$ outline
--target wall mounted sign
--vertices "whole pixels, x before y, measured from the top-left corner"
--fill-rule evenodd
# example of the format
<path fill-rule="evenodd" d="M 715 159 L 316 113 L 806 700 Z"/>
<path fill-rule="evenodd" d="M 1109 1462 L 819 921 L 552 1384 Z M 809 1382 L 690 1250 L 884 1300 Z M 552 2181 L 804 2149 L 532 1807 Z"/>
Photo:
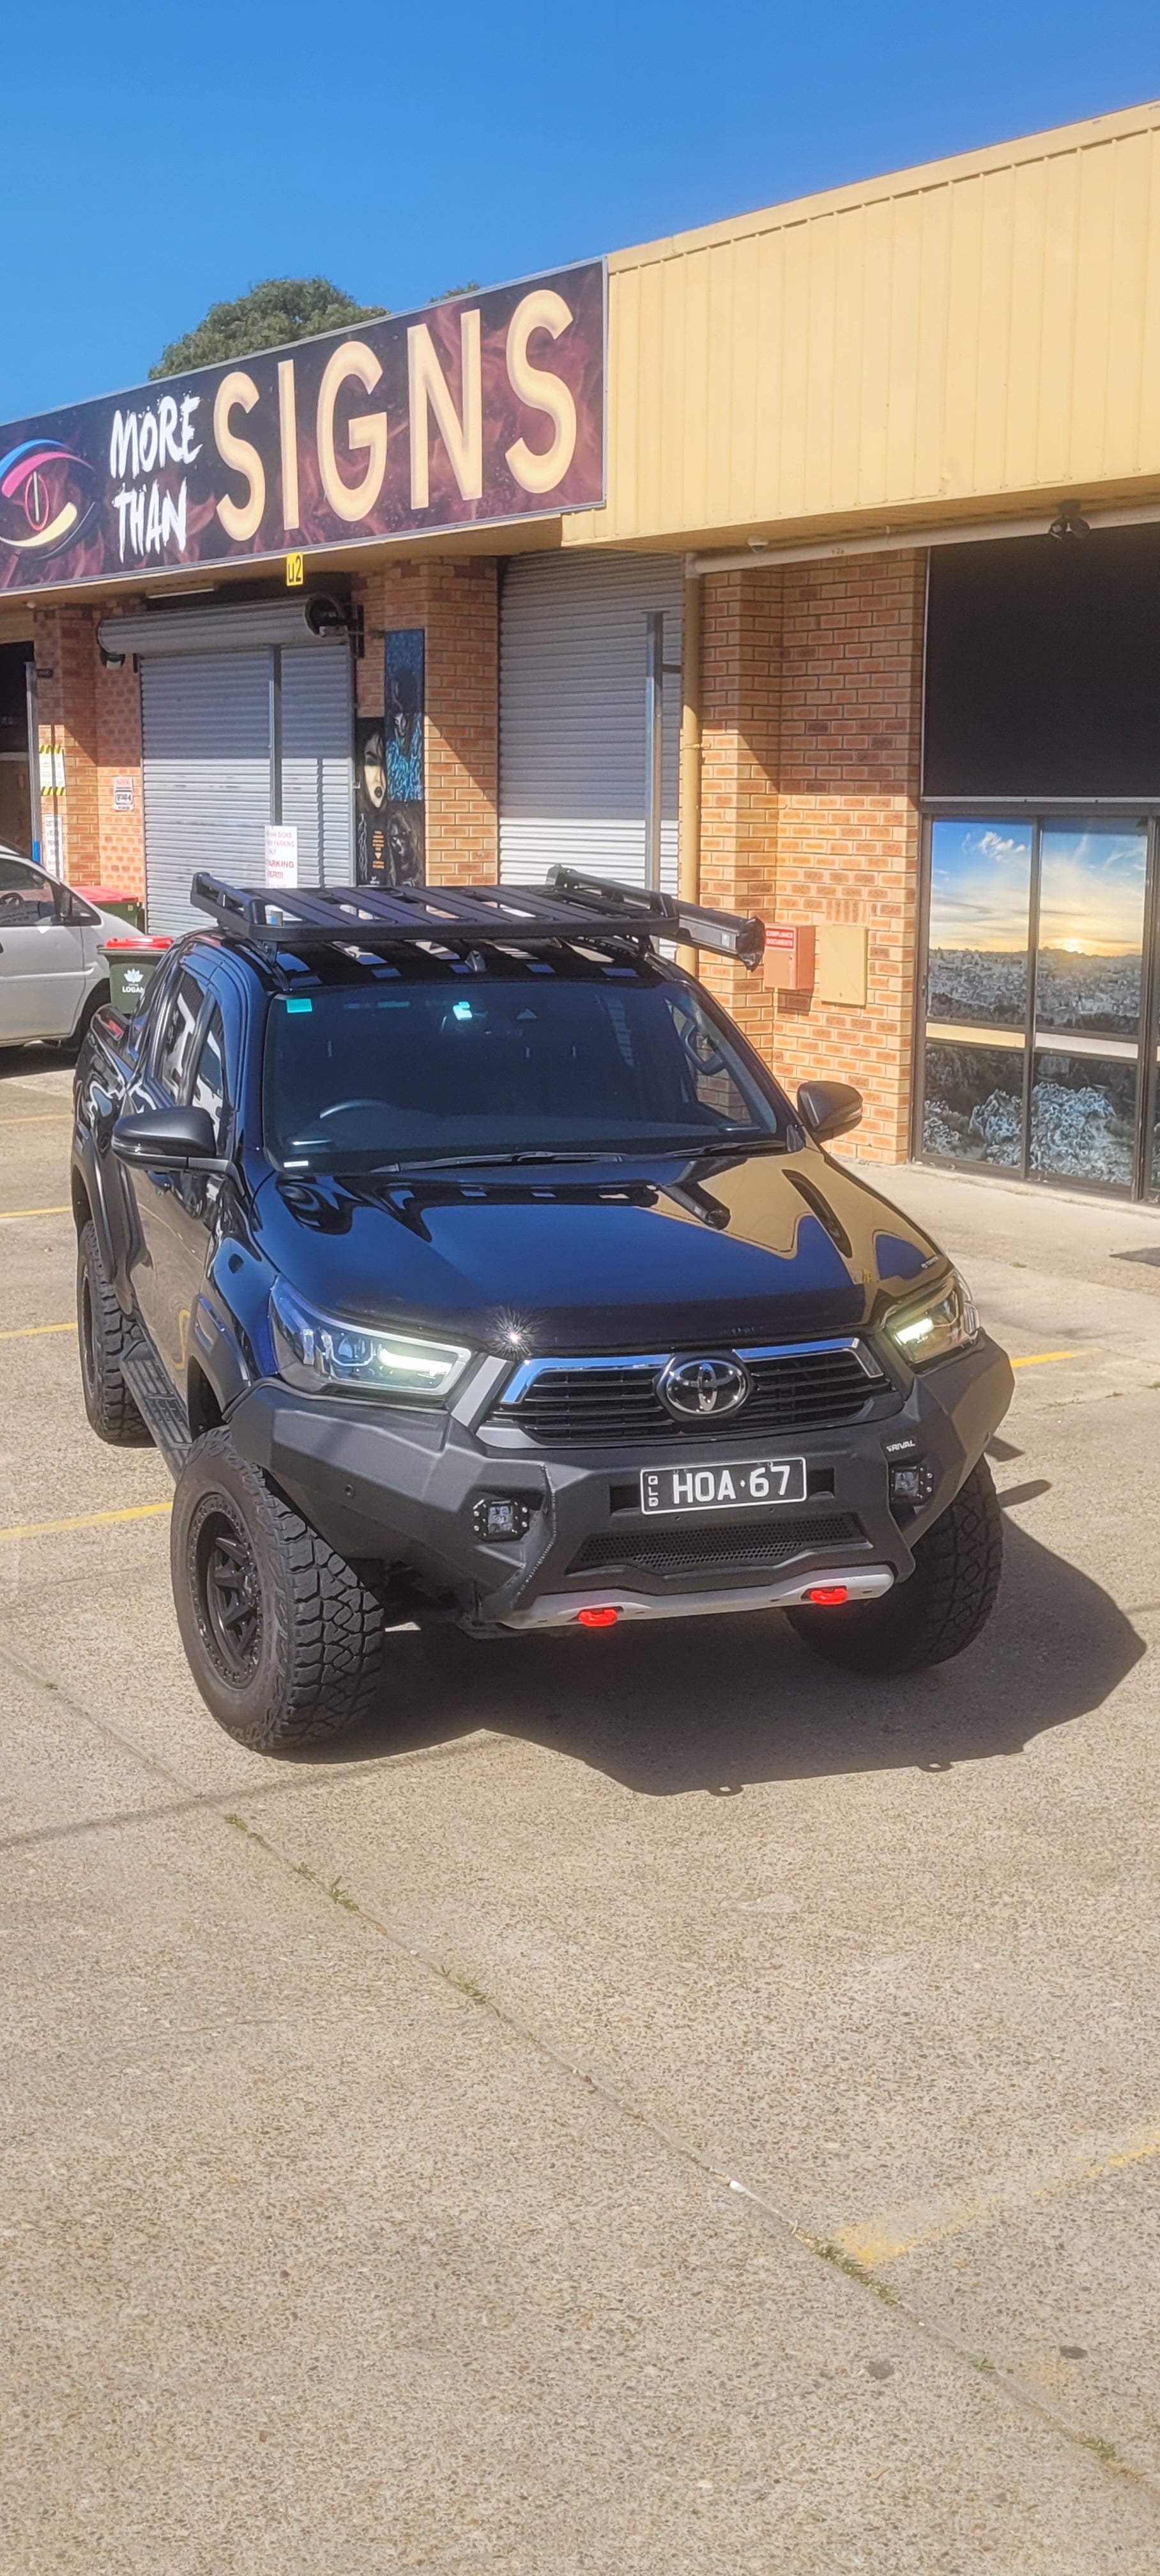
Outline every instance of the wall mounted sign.
<path fill-rule="evenodd" d="M 297 827 L 280 824 L 266 824 L 264 831 L 265 879 L 267 887 L 296 887 L 298 883 L 299 856 Z"/>
<path fill-rule="evenodd" d="M 604 494 L 605 270 L 599 261 L 297 344 L 0 428 L 0 590 L 41 589 L 191 565 L 292 557 L 311 549 L 599 506 Z"/>

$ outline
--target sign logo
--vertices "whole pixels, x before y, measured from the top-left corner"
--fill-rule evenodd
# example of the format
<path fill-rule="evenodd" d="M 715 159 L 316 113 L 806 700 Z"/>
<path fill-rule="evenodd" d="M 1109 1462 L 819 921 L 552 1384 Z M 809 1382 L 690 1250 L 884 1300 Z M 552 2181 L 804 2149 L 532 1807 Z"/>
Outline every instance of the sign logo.
<path fill-rule="evenodd" d="M 48 557 L 80 544 L 99 512 L 93 492 L 93 471 L 85 458 L 55 439 L 33 439 L 19 443 L 0 458 L 0 542 L 15 554 Z"/>
<path fill-rule="evenodd" d="M 679 1419 L 719 1418 L 734 1412 L 745 1402 L 751 1390 L 750 1374 L 738 1360 L 716 1355 L 669 1361 L 658 1382 L 658 1393 L 669 1411 Z"/>

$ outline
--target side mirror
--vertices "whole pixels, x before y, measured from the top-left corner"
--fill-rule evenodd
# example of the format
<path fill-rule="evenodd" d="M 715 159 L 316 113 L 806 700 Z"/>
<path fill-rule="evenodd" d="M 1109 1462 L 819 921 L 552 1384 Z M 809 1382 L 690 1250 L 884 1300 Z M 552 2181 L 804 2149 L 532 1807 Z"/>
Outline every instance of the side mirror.
<path fill-rule="evenodd" d="M 220 1173 L 229 1169 L 228 1158 L 218 1157 L 215 1124 L 203 1107 L 173 1107 L 121 1117 L 113 1128 L 112 1149 L 117 1158 L 128 1165 L 156 1170 Z"/>
<path fill-rule="evenodd" d="M 799 1086 L 796 1105 L 815 1143 L 824 1143 L 855 1128 L 861 1121 L 863 1110 L 862 1094 L 848 1084 L 829 1082 L 810 1082 Z"/>

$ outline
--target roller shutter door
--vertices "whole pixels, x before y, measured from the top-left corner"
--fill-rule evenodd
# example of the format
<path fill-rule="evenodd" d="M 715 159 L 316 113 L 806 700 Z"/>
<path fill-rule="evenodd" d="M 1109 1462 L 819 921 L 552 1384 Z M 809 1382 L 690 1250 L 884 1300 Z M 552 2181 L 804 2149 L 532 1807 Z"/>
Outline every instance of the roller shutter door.
<path fill-rule="evenodd" d="M 645 882 L 645 613 L 655 609 L 664 613 L 664 662 L 680 666 L 682 559 L 670 556 L 599 557 L 518 556 L 506 566 L 501 602 L 500 723 L 500 875 L 513 882 L 541 880 L 550 864 L 561 861 L 626 882 Z M 679 671 L 665 677 L 661 862 L 663 885 L 676 890 L 680 691 Z"/>
<path fill-rule="evenodd" d="M 265 873 L 265 827 L 271 816 L 270 709 L 271 647 L 141 655 L 144 820 L 148 925 L 154 931 L 178 933 L 196 921 L 188 892 L 194 872 L 203 867 L 241 884 L 261 884 Z M 342 646 L 282 646 L 282 820 L 298 826 L 300 883 L 350 882 L 353 872 L 353 774 L 350 657 Z"/>
<path fill-rule="evenodd" d="M 351 663 L 349 651 L 341 645 L 303 646 L 282 649 L 282 820 L 298 827 L 299 877 L 302 884 L 350 884 L 354 879 Z"/>

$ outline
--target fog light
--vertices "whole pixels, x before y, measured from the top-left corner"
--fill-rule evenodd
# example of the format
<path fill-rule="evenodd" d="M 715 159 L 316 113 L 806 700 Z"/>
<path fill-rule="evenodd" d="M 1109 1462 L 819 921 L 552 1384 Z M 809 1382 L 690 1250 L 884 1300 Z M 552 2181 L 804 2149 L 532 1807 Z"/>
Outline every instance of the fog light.
<path fill-rule="evenodd" d="M 473 1511 L 473 1527 L 476 1535 L 485 1540 L 502 1542 L 522 1539 L 530 1524 L 531 1513 L 527 1502 L 515 1497 L 488 1497 L 476 1502 Z"/>
<path fill-rule="evenodd" d="M 847 1602 L 849 1596 L 847 1586 L 840 1584 L 814 1586 L 807 1590 L 805 1597 L 812 1606 L 838 1606 Z"/>
<path fill-rule="evenodd" d="M 578 1614 L 578 1623 L 588 1628 L 605 1628 L 617 1623 L 619 1616 L 619 1610 L 613 1606 L 594 1606 L 581 1609 Z"/>
<path fill-rule="evenodd" d="M 932 1499 L 935 1488 L 935 1474 L 932 1466 L 924 1460 L 913 1459 L 903 1463 L 891 1464 L 889 1471 L 889 1490 L 891 1506 L 901 1505 L 911 1509 L 920 1508 Z"/>

